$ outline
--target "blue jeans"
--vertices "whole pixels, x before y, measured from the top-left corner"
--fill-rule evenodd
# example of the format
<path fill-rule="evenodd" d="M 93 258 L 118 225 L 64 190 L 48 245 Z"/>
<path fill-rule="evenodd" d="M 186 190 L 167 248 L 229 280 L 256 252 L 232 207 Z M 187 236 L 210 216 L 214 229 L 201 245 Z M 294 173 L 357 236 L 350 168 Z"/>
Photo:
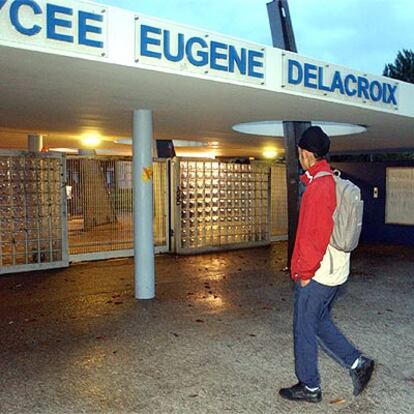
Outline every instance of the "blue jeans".
<path fill-rule="evenodd" d="M 335 325 L 330 318 L 330 313 L 334 300 L 338 293 L 339 286 L 330 287 L 311 280 L 309 284 L 301 288 L 299 281 L 295 287 L 294 326 L 294 338 L 295 372 L 298 380 L 310 387 L 315 388 L 320 386 L 320 378 L 318 370 L 318 340 L 327 353 L 348 369 L 361 354 L 346 338 Z"/>

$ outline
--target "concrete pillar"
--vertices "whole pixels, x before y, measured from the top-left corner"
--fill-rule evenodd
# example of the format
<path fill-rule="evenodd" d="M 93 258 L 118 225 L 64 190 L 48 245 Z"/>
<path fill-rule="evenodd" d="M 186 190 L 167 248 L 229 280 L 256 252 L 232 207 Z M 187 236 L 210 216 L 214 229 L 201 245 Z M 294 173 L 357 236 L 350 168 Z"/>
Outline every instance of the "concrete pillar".
<path fill-rule="evenodd" d="M 43 136 L 41 135 L 28 135 L 28 151 L 33 152 L 41 152 L 41 151 L 43 147 Z"/>
<path fill-rule="evenodd" d="M 136 299 L 151 299 L 155 297 L 154 243 L 153 236 L 153 173 L 152 150 L 153 141 L 152 118 L 152 112 L 149 110 L 136 110 L 133 114 L 133 191 L 134 195 L 133 199 L 134 213 L 134 251 L 135 295 Z"/>

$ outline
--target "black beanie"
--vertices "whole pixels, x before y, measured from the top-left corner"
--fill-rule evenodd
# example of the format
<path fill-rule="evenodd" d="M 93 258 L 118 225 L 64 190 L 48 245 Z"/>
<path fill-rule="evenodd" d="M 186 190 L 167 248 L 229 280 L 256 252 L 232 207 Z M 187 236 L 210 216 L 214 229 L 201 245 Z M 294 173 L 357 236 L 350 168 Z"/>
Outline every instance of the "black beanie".
<path fill-rule="evenodd" d="M 329 152 L 330 144 L 330 140 L 327 134 L 318 126 L 312 126 L 306 129 L 302 135 L 298 145 L 299 147 L 315 154 L 319 156 L 324 156 Z"/>

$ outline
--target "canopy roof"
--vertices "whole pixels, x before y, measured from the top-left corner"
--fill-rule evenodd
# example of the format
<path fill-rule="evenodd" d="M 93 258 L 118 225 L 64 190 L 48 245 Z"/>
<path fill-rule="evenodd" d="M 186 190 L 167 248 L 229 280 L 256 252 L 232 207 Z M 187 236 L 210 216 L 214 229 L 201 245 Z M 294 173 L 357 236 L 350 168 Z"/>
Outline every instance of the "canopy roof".
<path fill-rule="evenodd" d="M 265 148 L 273 148 L 283 152 L 282 137 L 245 135 L 231 129 L 238 123 L 279 120 L 339 122 L 367 126 L 367 131 L 361 134 L 333 137 L 332 151 L 406 150 L 414 148 L 414 85 L 362 73 L 260 45 L 135 14 L 125 10 L 88 3 L 64 1 L 47 8 L 45 0 L 37 0 L 39 10 L 11 1 L 0 7 L 0 106 L 0 148 L 26 148 L 26 134 L 45 134 L 45 144 L 50 148 L 82 148 L 81 136 L 92 132 L 101 134 L 104 141 L 99 147 L 103 152 L 130 153 L 132 147 L 115 142 L 131 136 L 133 109 L 152 109 L 154 114 L 154 136 L 159 139 L 173 139 L 205 142 L 221 156 L 260 156 Z M 39 31 L 29 36 L 21 31 Z"/>

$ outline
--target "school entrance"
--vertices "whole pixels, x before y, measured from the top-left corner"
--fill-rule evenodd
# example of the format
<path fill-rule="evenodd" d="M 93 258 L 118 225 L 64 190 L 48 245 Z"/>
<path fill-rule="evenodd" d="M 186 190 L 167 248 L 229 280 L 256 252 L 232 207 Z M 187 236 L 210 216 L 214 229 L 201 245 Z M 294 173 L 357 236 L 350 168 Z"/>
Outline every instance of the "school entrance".
<path fill-rule="evenodd" d="M 2 150 L 0 154 L 0 274 L 15 272 L 65 267 L 74 262 L 133 256 L 132 157 L 68 156 L 56 153 L 38 153 Z M 287 227 L 285 165 L 245 164 L 213 160 L 176 158 L 172 160 L 155 159 L 153 165 L 153 224 L 155 253 L 190 254 L 264 245 L 286 237 Z"/>

